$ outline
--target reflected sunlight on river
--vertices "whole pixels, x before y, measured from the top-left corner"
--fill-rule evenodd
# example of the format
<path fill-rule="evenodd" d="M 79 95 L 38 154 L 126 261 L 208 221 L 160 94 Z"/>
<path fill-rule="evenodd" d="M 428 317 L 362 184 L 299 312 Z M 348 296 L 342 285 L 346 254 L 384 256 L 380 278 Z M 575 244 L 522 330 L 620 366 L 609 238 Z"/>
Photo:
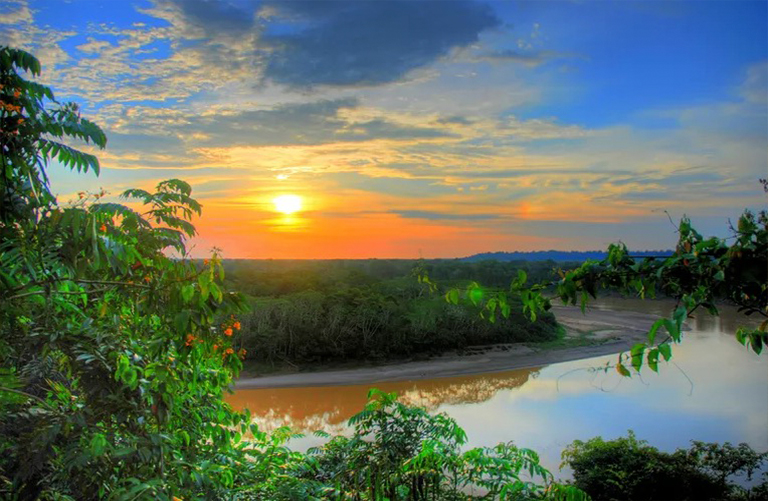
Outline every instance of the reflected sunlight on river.
<path fill-rule="evenodd" d="M 611 370 L 606 372 L 591 370 L 615 359 L 613 355 L 528 369 L 467 376 L 350 386 L 239 390 L 226 399 L 236 409 L 249 408 L 261 429 L 267 431 L 286 424 L 299 433 L 322 430 L 332 433 L 344 433 L 346 419 L 363 408 L 369 387 L 398 392 L 404 402 L 423 406 L 433 412 L 444 412 L 453 417 L 467 432 L 470 447 L 494 445 L 499 442 L 513 440 L 517 445 L 534 449 L 542 455 L 542 463 L 555 473 L 559 467 L 561 450 L 575 439 L 585 440 L 599 435 L 606 439 L 617 438 L 632 428 L 639 437 L 664 450 L 689 446 L 689 440 L 746 442 L 759 451 L 768 450 L 768 355 L 756 356 L 734 340 L 733 332 L 748 320 L 732 311 L 724 311 L 719 318 L 702 314 L 689 321 L 683 344 L 674 347 L 671 363 L 659 363 L 660 374 L 655 374 L 645 367 L 641 377 L 623 378 Z M 597 308 L 628 309 L 663 315 L 666 307 L 663 303 L 610 299 L 602 302 Z M 321 443 L 322 439 L 310 435 L 290 442 L 293 448 L 302 449 Z"/>

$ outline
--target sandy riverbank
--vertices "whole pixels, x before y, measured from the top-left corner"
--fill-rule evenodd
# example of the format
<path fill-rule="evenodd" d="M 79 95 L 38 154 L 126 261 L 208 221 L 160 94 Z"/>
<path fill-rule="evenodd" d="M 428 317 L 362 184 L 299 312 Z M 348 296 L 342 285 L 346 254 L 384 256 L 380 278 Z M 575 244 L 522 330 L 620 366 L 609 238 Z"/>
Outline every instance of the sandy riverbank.
<path fill-rule="evenodd" d="M 588 345 L 538 348 L 535 344 L 518 344 L 498 345 L 481 353 L 465 355 L 449 354 L 427 360 L 350 369 L 309 372 L 241 378 L 235 384 L 236 389 L 324 386 L 364 384 L 386 381 L 398 381 L 426 379 L 501 371 L 538 366 L 599 356 L 628 350 L 635 343 L 645 341 L 648 329 L 659 316 L 635 311 L 600 309 L 593 309 L 584 316 L 578 308 L 556 306 L 553 310 L 558 320 L 567 330 L 566 337 L 572 339 L 579 338 Z"/>

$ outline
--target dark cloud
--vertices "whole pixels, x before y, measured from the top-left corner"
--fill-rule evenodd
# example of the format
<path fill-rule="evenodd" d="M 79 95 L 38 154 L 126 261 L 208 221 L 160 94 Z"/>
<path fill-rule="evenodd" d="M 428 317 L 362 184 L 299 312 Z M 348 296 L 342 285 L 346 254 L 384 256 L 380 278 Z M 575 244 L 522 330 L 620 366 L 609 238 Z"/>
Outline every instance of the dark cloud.
<path fill-rule="evenodd" d="M 466 125 L 470 125 L 474 122 L 465 117 L 457 115 L 446 117 L 437 120 L 437 123 L 442 124 L 451 124 Z"/>
<path fill-rule="evenodd" d="M 331 100 L 323 100 L 314 102 L 285 104 L 270 109 L 245 111 L 237 113 L 212 115 L 193 118 L 186 124 L 179 127 L 177 131 L 180 135 L 187 136 L 196 133 L 206 135 L 207 139 L 200 139 L 201 145 L 210 146 L 263 145 L 287 145 L 292 144 L 313 145 L 341 141 L 365 141 L 379 139 L 406 140 L 449 137 L 451 135 L 439 129 L 404 125 L 381 118 L 359 122 L 350 121 L 339 113 L 345 109 L 352 109 L 358 107 L 358 100 L 351 98 Z"/>
<path fill-rule="evenodd" d="M 242 9 L 238 8 L 225 1 L 217 0 L 156 0 L 156 4 L 160 6 L 167 5 L 175 5 L 183 16 L 185 21 L 192 25 L 203 29 L 208 33 L 214 36 L 222 34 L 229 34 L 233 32 L 244 32 L 252 29 L 254 25 L 255 2 L 249 2 L 248 8 Z"/>
<path fill-rule="evenodd" d="M 389 139 L 425 139 L 445 137 L 452 137 L 453 135 L 439 129 L 433 128 L 407 126 L 398 124 L 382 119 L 375 119 L 365 122 L 354 124 L 354 129 L 339 135 L 340 138 L 352 139 L 359 137 Z"/>
<path fill-rule="evenodd" d="M 488 5 L 457 0 L 444 2 L 436 1 L 399 1 L 395 2 L 367 1 L 336 2 L 332 1 L 276 2 L 270 5 L 278 12 L 281 19 L 294 27 L 287 29 L 282 24 L 280 34 L 268 27 L 262 41 L 273 47 L 266 65 L 265 76 L 272 81 L 294 87 L 304 88 L 318 85 L 347 86 L 384 84 L 400 80 L 410 71 L 428 65 L 454 48 L 468 45 L 477 41 L 480 32 L 498 25 L 499 21 Z"/>
<path fill-rule="evenodd" d="M 184 132 L 205 134 L 209 139 L 201 141 L 207 145 L 222 146 L 252 145 L 256 146 L 271 145 L 302 144 L 307 145 L 324 143 L 336 139 L 335 131 L 343 129 L 349 124 L 337 115 L 342 109 L 358 107 L 357 99 L 348 99 L 324 100 L 308 103 L 296 103 L 280 105 L 270 109 L 245 111 L 233 114 L 213 115 L 196 118 L 189 125 L 184 127 Z"/>

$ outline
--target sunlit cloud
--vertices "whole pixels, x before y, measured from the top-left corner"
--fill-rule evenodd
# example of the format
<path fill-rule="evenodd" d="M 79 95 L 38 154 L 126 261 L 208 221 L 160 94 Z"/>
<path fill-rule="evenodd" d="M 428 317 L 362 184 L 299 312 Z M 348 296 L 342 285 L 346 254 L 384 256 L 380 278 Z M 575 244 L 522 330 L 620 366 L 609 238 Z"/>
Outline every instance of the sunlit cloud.
<path fill-rule="evenodd" d="M 656 47 L 639 34 L 623 34 L 592 22 L 593 5 L 560 5 L 569 23 L 543 8 L 492 2 L 250 2 L 156 0 L 134 5 L 110 5 L 99 15 L 63 16 L 78 4 L 15 1 L 0 8 L 0 42 L 32 50 L 44 63 L 43 81 L 54 86 L 59 98 L 80 101 L 84 113 L 102 125 L 110 138 L 107 150 L 97 152 L 104 168 L 100 178 L 79 177 L 58 166 L 52 168 L 55 192 L 63 194 L 104 187 L 116 192 L 131 186 L 151 187 L 166 176 L 190 180 L 205 206 L 196 253 L 215 245 L 238 257 L 282 257 L 457 256 L 484 250 L 517 250 L 554 247 L 584 249 L 619 239 L 654 249 L 673 245 L 665 210 L 676 217 L 686 214 L 707 224 L 703 231 L 725 231 L 725 221 L 745 208 L 762 208 L 766 202 L 756 183 L 768 164 L 768 58 L 765 27 L 751 24 L 766 8 L 757 4 L 729 9 L 714 1 L 695 11 L 681 5 L 673 19 L 659 9 L 638 10 L 632 5 L 607 4 L 601 14 L 617 25 L 639 16 L 649 25 L 690 20 Z M 742 21 L 741 32 L 720 33 L 725 48 L 708 59 L 688 53 L 710 39 L 706 21 L 726 15 Z M 277 217 L 271 200 L 280 193 L 300 195 L 306 204 L 290 225 Z M 679 67 L 699 76 L 706 65 L 717 65 L 719 74 L 703 79 L 675 78 Z M 638 81 L 668 75 L 665 86 L 634 89 Z M 632 54 L 635 66 L 612 70 L 620 51 Z M 251 229 L 235 238 L 225 216 Z M 752 41 L 746 50 L 727 49 L 741 38 Z M 352 233 L 358 238 L 339 246 L 337 240 Z"/>

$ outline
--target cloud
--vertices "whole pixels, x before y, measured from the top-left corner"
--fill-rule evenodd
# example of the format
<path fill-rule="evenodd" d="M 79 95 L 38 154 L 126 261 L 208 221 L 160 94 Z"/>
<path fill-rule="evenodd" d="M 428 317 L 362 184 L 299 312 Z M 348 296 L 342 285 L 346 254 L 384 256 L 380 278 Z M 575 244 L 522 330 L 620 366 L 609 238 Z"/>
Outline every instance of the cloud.
<path fill-rule="evenodd" d="M 515 117 L 511 117 L 499 126 L 500 130 L 506 132 L 516 139 L 523 140 L 564 139 L 572 139 L 583 138 L 592 135 L 592 132 L 578 125 L 559 125 L 552 119 L 539 119 L 521 120 Z"/>
<path fill-rule="evenodd" d="M 747 75 L 745 80 L 740 89 L 742 95 L 746 101 L 765 107 L 768 102 L 768 61 L 763 61 L 750 66 L 747 70 Z"/>
<path fill-rule="evenodd" d="M 560 53 L 552 51 L 544 51 L 529 53 L 523 53 L 515 50 L 507 49 L 481 54 L 477 59 L 492 62 L 506 62 L 517 63 L 532 67 L 538 66 L 550 60 L 559 58 L 572 57 L 567 54 Z"/>
<path fill-rule="evenodd" d="M 437 120 L 436 122 L 440 124 L 447 125 L 451 124 L 460 125 L 471 125 L 473 122 L 469 119 L 465 117 L 458 115 L 451 115 L 453 116 L 444 117 Z"/>
<path fill-rule="evenodd" d="M 256 6 L 255 2 L 248 2 L 244 9 L 238 8 L 225 1 L 215 0 L 154 0 L 154 7 L 141 10 L 143 12 L 154 17 L 165 20 L 176 27 L 181 28 L 188 38 L 201 38 L 205 37 L 217 39 L 224 37 L 237 37 L 255 29 L 255 16 Z"/>
<path fill-rule="evenodd" d="M 16 25 L 16 24 L 32 22 L 33 17 L 26 1 L 22 0 L 15 1 L 11 0 L 4 7 L 0 7 L 0 24 Z"/>
<path fill-rule="evenodd" d="M 418 210 L 398 210 L 391 212 L 405 218 L 423 219 L 432 220 L 446 220 L 469 221 L 492 220 L 498 219 L 502 216 L 498 214 L 467 214 L 449 213 Z"/>
<path fill-rule="evenodd" d="M 480 32 L 499 25 L 499 21 L 488 5 L 458 0 L 445 2 L 432 1 L 428 2 L 410 1 L 389 2 L 369 1 L 335 2 L 305 1 L 270 3 L 280 20 L 292 24 L 293 30 L 277 32 L 268 28 L 262 40 L 273 48 L 266 65 L 265 78 L 290 87 L 306 88 L 318 85 L 341 86 L 377 85 L 399 81 L 413 70 L 427 66 L 453 49 L 477 42 Z"/>

